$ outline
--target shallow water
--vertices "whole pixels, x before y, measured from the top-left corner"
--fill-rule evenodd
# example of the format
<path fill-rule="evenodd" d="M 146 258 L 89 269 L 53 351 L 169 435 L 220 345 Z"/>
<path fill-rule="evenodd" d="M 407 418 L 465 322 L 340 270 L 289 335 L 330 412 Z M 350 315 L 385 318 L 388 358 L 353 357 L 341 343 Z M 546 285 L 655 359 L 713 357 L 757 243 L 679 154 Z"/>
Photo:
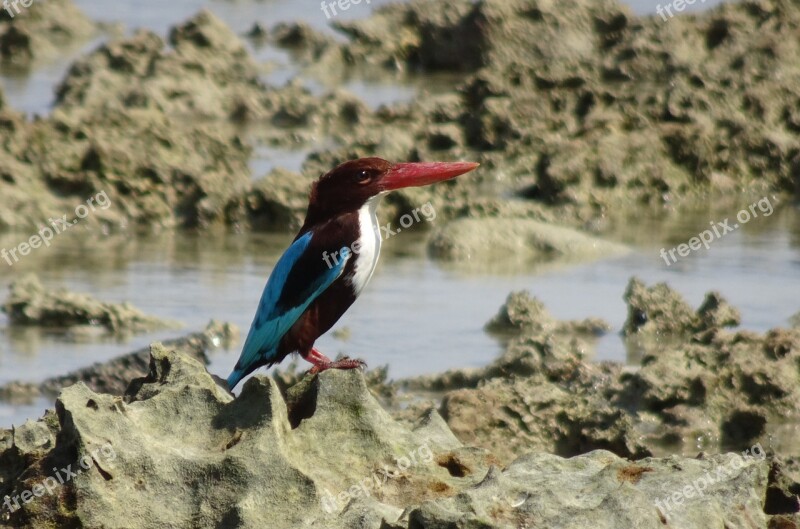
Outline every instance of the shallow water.
<path fill-rule="evenodd" d="M 367 290 L 334 329 L 348 328 L 350 337 L 346 342 L 329 333 L 317 341 L 321 350 L 332 356 L 340 352 L 364 358 L 372 366 L 388 364 L 393 378 L 489 363 L 502 350 L 499 341 L 481 330 L 512 290 L 528 289 L 541 299 L 557 318 L 605 317 L 615 330 L 599 340 L 595 359 L 627 361 L 628 352 L 618 333 L 627 315 L 622 296 L 629 278 L 635 274 L 647 282 L 667 281 L 697 307 L 706 291 L 719 290 L 742 314 L 742 327 L 758 331 L 786 325 L 788 318 L 800 308 L 796 278 L 800 270 L 800 212 L 787 206 L 767 218 L 759 218 L 714 242 L 710 250 L 701 250 L 667 267 L 659 255 L 661 246 L 672 247 L 705 229 L 709 221 L 725 218 L 702 212 L 683 216 L 667 228 L 642 224 L 651 242 L 636 244 L 636 252 L 622 258 L 552 270 L 542 275 L 521 271 L 511 274 L 465 272 L 458 266 L 437 264 L 426 257 L 423 233 L 404 233 L 385 241 L 381 262 Z M 183 322 L 186 328 L 142 335 L 123 341 L 73 338 L 32 329 L 10 329 L 4 316 L 0 316 L 0 384 L 17 379 L 35 381 L 122 354 L 159 340 L 202 328 L 211 318 L 233 322 L 246 332 L 268 273 L 291 236 L 221 232 L 213 234 L 172 233 L 142 238 L 104 235 L 98 231 L 63 233 L 49 249 L 40 249 L 4 271 L 7 282 L 31 270 L 38 273 L 47 286 L 88 293 L 107 301 L 127 300 L 148 313 Z M 42 412 L 44 401 L 32 406 L 0 406 L 0 424 L 8 424 Z M 210 371 L 226 376 L 238 356 L 238 347 L 213 355 Z M 5 234 L 0 237 L 0 247 L 13 247 L 25 235 Z M 618 240 L 634 243 L 636 230 L 618 232 Z"/>
<path fill-rule="evenodd" d="M 707 290 L 719 290 L 742 314 L 742 327 L 758 331 L 787 324 L 787 319 L 800 308 L 797 278 L 800 271 L 800 212 L 786 204 L 770 216 L 759 218 L 714 242 L 710 250 L 700 250 L 667 267 L 658 253 L 662 247 L 671 248 L 704 230 L 710 221 L 722 220 L 761 196 L 741 196 L 729 209 L 701 210 L 675 218 L 642 218 L 613 230 L 612 237 L 635 247 L 634 253 L 618 259 L 552 269 L 542 274 L 520 267 L 502 272 L 467 272 L 459 266 L 443 265 L 426 258 L 423 233 L 404 233 L 385 242 L 383 257 L 368 289 L 336 327 L 350 330 L 347 342 L 326 334 L 317 344 L 329 357 L 341 352 L 366 359 L 372 367 L 388 363 L 393 378 L 489 363 L 502 349 L 499 341 L 481 330 L 512 290 L 529 289 L 559 318 L 604 317 L 615 330 L 599 340 L 594 358 L 635 362 L 635 351 L 628 352 L 618 333 L 627 315 L 622 296 L 629 278 L 635 274 L 647 282 L 667 281 L 696 306 Z M 69 336 L 32 329 L 11 329 L 0 314 L 0 384 L 13 380 L 36 381 L 126 353 L 155 341 L 201 329 L 211 318 L 233 322 L 246 332 L 268 273 L 292 235 L 237 234 L 225 231 L 209 234 L 175 233 L 138 238 L 81 229 L 62 234 L 49 249 L 39 249 L 10 268 L 0 260 L 3 286 L 28 271 L 36 271 L 47 286 L 89 293 L 103 301 L 129 301 L 147 313 L 183 322 L 184 328 L 116 340 Z M 327 22 L 315 3 L 266 2 L 122 1 L 111 10 L 101 0 L 77 0 L 91 17 L 109 22 L 124 21 L 127 27 L 146 27 L 161 33 L 206 5 L 242 33 L 258 20 L 267 27 L 281 20 L 302 19 L 319 28 Z M 47 113 L 53 89 L 72 57 L 97 45 L 97 40 L 69 52 L 66 59 L 39 67 L 28 77 L 0 77 L 10 105 L 30 113 Z M 346 79 L 342 84 L 374 106 L 413 97 L 428 87 L 424 77 L 401 85 L 377 79 Z M 250 165 L 256 178 L 277 166 L 298 170 L 306 152 L 258 147 Z M 39 415 L 52 403 L 42 400 L 27 406 L 0 405 L 0 427 Z M 280 83 L 295 74 L 285 53 L 268 48 L 256 50 L 259 59 L 276 63 L 267 80 Z M 238 356 L 238 346 L 213 356 L 210 371 L 225 376 Z M 0 248 L 12 248 L 31 234 L 0 233 Z M 346 12 L 342 18 L 363 16 L 368 12 L 363 4 Z M 638 13 L 653 10 L 658 2 L 633 2 Z M 325 90 L 320 80 L 304 79 L 311 90 Z M 387 2 L 372 0 L 372 7 Z"/>

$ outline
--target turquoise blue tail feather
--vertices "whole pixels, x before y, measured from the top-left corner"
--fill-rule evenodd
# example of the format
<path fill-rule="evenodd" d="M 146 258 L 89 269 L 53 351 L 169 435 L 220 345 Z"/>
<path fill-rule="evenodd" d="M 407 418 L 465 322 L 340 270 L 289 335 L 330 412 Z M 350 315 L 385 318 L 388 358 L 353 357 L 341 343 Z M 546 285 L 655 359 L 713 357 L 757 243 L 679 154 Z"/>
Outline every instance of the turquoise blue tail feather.
<path fill-rule="evenodd" d="M 324 261 L 312 244 L 312 232 L 308 232 L 294 242 L 279 259 L 272 272 L 265 287 L 255 316 L 248 334 L 240 357 L 234 369 L 227 379 L 229 388 L 233 389 L 243 378 L 259 367 L 280 360 L 276 355 L 280 341 L 310 305 L 317 298 L 342 274 L 351 254 L 345 254 L 331 267 L 321 265 Z M 290 280 L 290 275 L 300 261 L 304 261 L 303 268 L 305 272 L 303 284 Z M 314 270 L 310 280 L 307 272 L 310 267 Z M 316 266 L 316 260 L 320 262 L 320 266 Z"/>

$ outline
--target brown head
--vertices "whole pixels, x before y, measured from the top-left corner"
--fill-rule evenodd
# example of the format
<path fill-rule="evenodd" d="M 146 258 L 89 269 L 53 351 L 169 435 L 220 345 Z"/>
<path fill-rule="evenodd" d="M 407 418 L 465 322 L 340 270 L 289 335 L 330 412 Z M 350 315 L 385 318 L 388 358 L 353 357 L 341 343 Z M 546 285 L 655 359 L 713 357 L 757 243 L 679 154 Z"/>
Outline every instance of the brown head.
<path fill-rule="evenodd" d="M 403 188 L 428 185 L 436 182 L 448 180 L 475 169 L 480 164 L 469 162 L 434 162 L 412 163 L 392 163 L 380 158 L 374 157 L 353 160 L 344 162 L 321 177 L 312 185 L 306 222 L 307 226 L 333 217 L 346 212 L 358 210 L 371 198 L 390 191 Z"/>

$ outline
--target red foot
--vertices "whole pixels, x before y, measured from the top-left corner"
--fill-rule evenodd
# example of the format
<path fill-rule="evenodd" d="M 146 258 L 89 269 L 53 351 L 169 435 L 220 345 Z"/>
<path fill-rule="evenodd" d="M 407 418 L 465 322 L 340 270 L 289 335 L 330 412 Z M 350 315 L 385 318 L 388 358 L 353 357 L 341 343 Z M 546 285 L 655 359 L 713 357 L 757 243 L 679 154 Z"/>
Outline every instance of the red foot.
<path fill-rule="evenodd" d="M 367 365 L 363 360 L 353 359 L 346 357 L 336 361 L 332 361 L 316 349 L 312 347 L 311 351 L 301 355 L 304 359 L 315 365 L 309 371 L 310 374 L 314 374 L 319 373 L 328 369 L 354 369 L 364 367 Z"/>

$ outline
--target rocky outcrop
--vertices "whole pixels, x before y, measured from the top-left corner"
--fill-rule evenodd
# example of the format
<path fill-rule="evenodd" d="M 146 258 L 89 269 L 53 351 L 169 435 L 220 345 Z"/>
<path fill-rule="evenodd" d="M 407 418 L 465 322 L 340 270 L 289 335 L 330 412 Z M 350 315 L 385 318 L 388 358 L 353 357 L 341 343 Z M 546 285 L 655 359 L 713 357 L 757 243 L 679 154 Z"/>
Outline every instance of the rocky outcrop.
<path fill-rule="evenodd" d="M 313 179 L 343 160 L 371 154 L 394 160 L 478 159 L 482 169 L 449 185 L 397 193 L 382 214 L 396 219 L 397 210 L 432 200 L 444 219 L 459 218 L 464 224 L 452 227 L 453 234 L 501 229 L 514 235 L 515 244 L 539 238 L 536 220 L 600 232 L 641 206 L 672 210 L 709 193 L 719 198 L 744 187 L 754 197 L 798 192 L 800 125 L 793 88 L 800 78 L 799 48 L 793 36 L 800 26 L 800 9 L 795 1 L 779 0 L 725 4 L 698 16 L 678 16 L 665 23 L 658 17 L 637 17 L 613 0 L 559 4 L 522 0 L 459 1 L 436 5 L 423 0 L 382 7 L 366 20 L 335 23 L 349 40 L 343 44 L 300 24 L 283 24 L 271 31 L 260 29 L 254 34 L 290 49 L 317 76 L 333 80 L 330 92 L 319 96 L 297 82 L 274 88 L 260 80 L 261 69 L 239 38 L 215 16 L 204 11 L 172 29 L 165 38 L 146 31 L 107 43 L 77 61 L 59 87 L 52 115 L 31 124 L 7 110 L 0 111 L 5 136 L 0 149 L 0 192 L 10 205 L 0 212 L 0 228 L 31 227 L 56 211 L 68 211 L 92 192 L 106 191 L 116 206 L 86 221 L 112 225 L 185 226 L 205 228 L 222 222 L 253 229 L 288 229 L 297 221 L 295 175 L 281 172 L 254 186 L 247 166 L 254 145 L 315 147 L 303 166 L 304 179 Z M 410 71 L 459 73 L 451 87 L 374 111 L 356 97 L 337 89 L 337 81 L 382 70 L 390 77 Z M 12 53 L 29 48 L 17 34 L 26 23 L 20 14 L 3 34 Z M 266 187 L 290 189 L 290 214 L 274 207 Z M 27 20 L 34 21 L 35 9 L 63 11 L 62 1 L 35 1 Z M 529 252 L 560 251 L 550 235 L 540 244 L 520 245 Z M 475 246 L 449 242 L 435 247 L 460 249 L 480 255 Z M 508 207 L 510 194 L 522 199 Z"/>
<path fill-rule="evenodd" d="M 610 327 L 608 323 L 596 317 L 580 321 L 561 321 L 553 317 L 543 303 L 526 291 L 511 293 L 495 317 L 487 323 L 486 329 L 501 338 L 507 339 L 506 351 L 485 368 L 456 369 L 433 375 L 424 375 L 400 381 L 396 384 L 406 389 L 427 392 L 441 392 L 456 389 L 475 388 L 488 380 L 496 378 L 506 379 L 536 375 L 544 375 L 555 380 L 565 379 L 588 366 L 582 362 L 593 340 L 608 331 Z M 613 369 L 609 364 L 602 369 Z"/>
<path fill-rule="evenodd" d="M 30 402 L 33 398 L 43 395 L 54 398 L 64 388 L 80 382 L 86 385 L 90 390 L 122 396 L 132 379 L 143 376 L 148 372 L 150 359 L 150 348 L 147 347 L 104 362 L 100 362 L 64 375 L 46 379 L 40 383 L 14 382 L 0 386 L 0 399 L 15 403 Z M 171 350 L 208 365 L 210 352 L 217 348 L 226 346 L 238 338 L 238 329 L 230 324 L 211 321 L 204 330 L 181 338 L 165 341 L 163 345 Z"/>
<path fill-rule="evenodd" d="M 258 230 L 273 231 L 281 231 L 287 228 L 298 229 L 302 225 L 308 205 L 308 193 L 313 180 L 302 175 L 281 169 L 275 169 L 229 200 L 225 207 L 225 221 L 230 225 Z"/>
<path fill-rule="evenodd" d="M 687 304 L 683 298 L 665 283 L 660 283 L 648 288 L 642 281 L 635 277 L 630 280 L 624 296 L 628 309 L 628 315 L 622 332 L 627 335 L 639 334 L 648 337 L 690 335 L 707 331 L 717 331 L 726 327 L 736 327 L 740 322 L 740 315 L 737 309 L 732 307 L 716 292 L 709 292 L 696 312 Z"/>
<path fill-rule="evenodd" d="M 133 519 L 138 527 L 188 526 L 199 523 L 203 526 L 264 527 L 297 527 L 302 525 L 347 526 L 338 521 L 368 507 L 372 518 L 399 517 L 404 503 L 421 502 L 478 482 L 488 470 L 492 459 L 483 451 L 463 448 L 434 413 L 412 430 L 398 426 L 370 395 L 359 372 L 325 372 L 288 408 L 274 381 L 258 376 L 247 383 L 236 400 L 216 383 L 198 362 L 155 346 L 148 376 L 132 383 L 124 400 L 96 393 L 81 383 L 64 390 L 56 403 L 59 425 L 56 448 L 16 480 L 14 490 L 20 492 L 45 478 L 54 466 L 62 467 L 96 451 L 89 470 L 66 485 L 70 493 L 39 498 L 12 515 L 11 524 L 35 527 L 52 523 L 55 515 L 64 524 L 80 523 L 83 527 L 130 527 Z M 170 496 L 168 505 L 160 500 Z"/>
<path fill-rule="evenodd" d="M 57 89 L 57 101 L 50 116 L 31 123 L 9 110 L 0 111 L 0 120 L 7 131 L 0 150 L 0 191 L 8 205 L 0 214 L 0 228 L 33 228 L 58 211 L 67 213 L 69 222 L 76 206 L 94 194 L 104 191 L 111 206 L 94 212 L 81 224 L 125 228 L 131 225 L 201 227 L 225 223 L 256 229 L 285 230 L 294 226 L 301 207 L 296 203 L 307 200 L 310 179 L 278 170 L 260 182 L 254 182 L 248 164 L 254 144 L 296 146 L 321 135 L 358 125 L 369 111 L 354 97 L 338 92 L 321 99 L 302 86 L 291 84 L 277 89 L 260 81 L 261 69 L 237 35 L 213 14 L 203 11 L 171 30 L 167 41 L 152 32 L 140 31 L 125 39 L 109 41 L 75 63 Z"/>
<path fill-rule="evenodd" d="M 571 228 L 554 225 L 527 218 L 480 218 L 476 219 L 458 219 L 443 226 L 432 237 L 428 246 L 432 256 L 463 266 L 480 266 L 484 268 L 493 264 L 508 266 L 509 262 L 516 260 L 529 269 L 545 263 L 549 266 L 571 264 L 618 256 L 631 251 L 623 245 L 600 239 Z"/>
<path fill-rule="evenodd" d="M 544 333 L 549 334 L 599 336 L 611 330 L 610 324 L 598 318 L 591 318 L 581 321 L 572 321 L 564 322 L 553 317 L 541 301 L 534 297 L 526 290 L 509 294 L 505 303 L 494 318 L 487 323 L 486 329 L 492 332 L 500 332 L 533 334 Z"/>
<path fill-rule="evenodd" d="M 598 449 L 608 450 L 624 457 L 638 459 L 652 454 L 651 450 L 639 441 L 635 418 L 622 409 L 609 404 L 602 392 L 593 393 L 579 384 L 554 383 L 543 376 L 536 375 L 510 379 L 492 379 L 476 388 L 451 391 L 445 395 L 441 408 L 441 413 L 456 436 L 466 443 L 483 447 L 493 452 L 504 462 L 510 462 L 520 454 L 532 449 L 565 456 L 572 456 Z M 603 373 L 599 371 L 592 375 L 601 380 Z"/>
<path fill-rule="evenodd" d="M 724 329 L 738 321 L 738 312 L 718 294 L 711 292 L 696 312 L 665 284 L 648 287 L 633 278 L 626 294 L 636 333 L 629 337 L 644 352 L 639 367 L 589 361 L 593 338 L 603 326 L 601 321 L 561 322 L 555 320 L 537 300 L 526 293 L 514 293 L 487 327 L 506 339 L 506 351 L 485 368 L 460 369 L 401 381 L 397 385 L 422 399 L 409 408 L 416 411 L 424 404 L 437 407 L 453 432 L 463 442 L 491 450 L 501 461 L 510 462 L 528 448 L 569 457 L 602 448 L 630 458 L 673 453 L 694 454 L 698 451 L 744 450 L 759 442 L 785 456 L 800 457 L 800 449 L 791 426 L 800 420 L 800 373 L 797 369 L 800 339 L 797 329 L 774 329 L 762 334 Z M 408 409 L 397 412 L 397 416 L 408 420 Z"/>
<path fill-rule="evenodd" d="M 625 410 L 610 404 L 608 398 L 622 367 L 614 364 L 594 364 L 587 361 L 586 354 L 595 338 L 609 330 L 608 323 L 598 319 L 564 322 L 555 319 L 538 300 L 525 291 L 510 294 L 506 303 L 487 325 L 488 329 L 508 338 L 505 352 L 486 368 L 453 370 L 440 374 L 413 378 L 398 383 L 407 390 L 440 396 L 439 410 L 453 432 L 461 441 L 488 449 L 506 464 L 531 449 L 566 456 L 573 456 L 597 449 L 605 449 L 624 457 L 641 458 L 652 454 L 651 450 L 639 441 L 636 417 Z"/>
<path fill-rule="evenodd" d="M 326 38 L 299 27 L 286 42 L 313 66 L 329 72 L 382 68 L 388 72 L 460 73 L 457 90 L 419 98 L 407 107 L 392 106 L 381 134 L 395 134 L 409 148 L 405 158 L 457 158 L 474 151 L 481 152 L 481 172 L 456 184 L 472 199 L 511 192 L 542 205 L 569 224 L 602 226 L 608 217 L 618 216 L 635 203 L 669 209 L 710 192 L 718 197 L 744 186 L 755 197 L 774 191 L 796 194 L 800 127 L 793 88 L 800 78 L 799 47 L 792 37 L 800 27 L 800 7 L 790 0 L 725 3 L 701 14 L 670 17 L 667 23 L 658 15 L 639 17 L 617 1 L 558 3 L 522 0 L 461 1 L 438 5 L 422 0 L 380 7 L 368 19 L 338 22 L 334 25 L 350 39 L 342 45 L 320 45 Z M 382 145 L 357 136 L 334 154 L 356 151 L 378 152 Z M 285 25 L 275 35 L 287 35 Z"/>
<path fill-rule="evenodd" d="M 632 463 L 603 450 L 568 459 L 546 454 L 526 454 L 501 470 L 490 451 L 462 446 L 435 411 L 424 413 L 412 429 L 397 422 L 372 398 L 359 371 L 330 371 L 305 379 L 286 401 L 271 378 L 257 376 L 248 381 L 236 399 L 218 385 L 197 361 L 154 345 L 148 375 L 131 383 L 124 399 L 94 392 L 81 382 L 63 390 L 56 403 L 56 413 L 11 432 L 0 432 L 0 461 L 4 461 L 0 495 L 9 497 L 3 515 L 7 527 L 79 526 L 88 528 L 213 527 L 442 528 L 474 526 L 516 529 L 533 523 L 577 528 L 589 525 L 655 527 L 668 523 L 676 527 L 767 527 L 763 508 L 770 466 L 763 452 L 742 456 L 735 454 L 698 458 L 645 459 Z"/>
<path fill-rule="evenodd" d="M 762 335 L 746 331 L 727 332 L 722 329 L 738 320 L 738 313 L 717 294 L 710 292 L 696 314 L 678 300 L 678 296 L 665 285 L 657 285 L 651 289 L 639 288 L 634 280 L 628 290 L 629 314 L 650 314 L 651 318 L 636 318 L 644 324 L 645 338 L 641 343 L 645 350 L 640 369 L 622 375 L 619 380 L 621 387 L 611 401 L 636 413 L 649 422 L 655 420 L 647 429 L 646 442 L 700 448 L 721 446 L 732 449 L 743 449 L 757 440 L 763 440 L 780 430 L 782 424 L 798 420 L 800 405 L 800 373 L 797 368 L 800 351 L 800 333 L 795 329 L 772 329 Z M 780 452 L 788 455 L 800 453 L 793 435 L 786 437 L 777 435 Z M 648 330 L 657 333 L 648 337 Z"/>
<path fill-rule="evenodd" d="M 10 294 L 1 310 L 7 314 L 11 325 L 35 325 L 65 329 L 77 326 L 102 326 L 109 332 L 117 334 L 143 332 L 178 325 L 177 323 L 146 315 L 128 303 L 115 304 L 98 301 L 85 294 L 72 293 L 64 289 L 53 290 L 45 288 L 35 274 L 28 274 L 10 284 Z"/>
<path fill-rule="evenodd" d="M 502 472 L 491 473 L 476 487 L 465 490 L 455 497 L 429 502 L 411 512 L 408 528 L 493 527 L 512 528 L 544 526 L 583 529 L 590 527 L 694 528 L 721 527 L 767 527 L 767 518 L 763 511 L 763 489 L 767 481 L 765 458 L 743 457 L 736 453 L 695 460 L 680 458 L 655 459 L 649 458 L 632 463 L 603 451 L 595 451 L 585 455 L 567 459 L 547 454 L 531 454 L 517 459 Z M 722 479 L 709 478 L 720 469 L 725 472 Z"/>
<path fill-rule="evenodd" d="M 63 47 L 87 40 L 97 29 L 95 24 L 70 0 L 50 0 L 34 1 L 28 2 L 8 2 L 0 13 L 0 60 L 6 67 L 28 68 L 37 61 L 53 59 L 62 51 Z"/>

